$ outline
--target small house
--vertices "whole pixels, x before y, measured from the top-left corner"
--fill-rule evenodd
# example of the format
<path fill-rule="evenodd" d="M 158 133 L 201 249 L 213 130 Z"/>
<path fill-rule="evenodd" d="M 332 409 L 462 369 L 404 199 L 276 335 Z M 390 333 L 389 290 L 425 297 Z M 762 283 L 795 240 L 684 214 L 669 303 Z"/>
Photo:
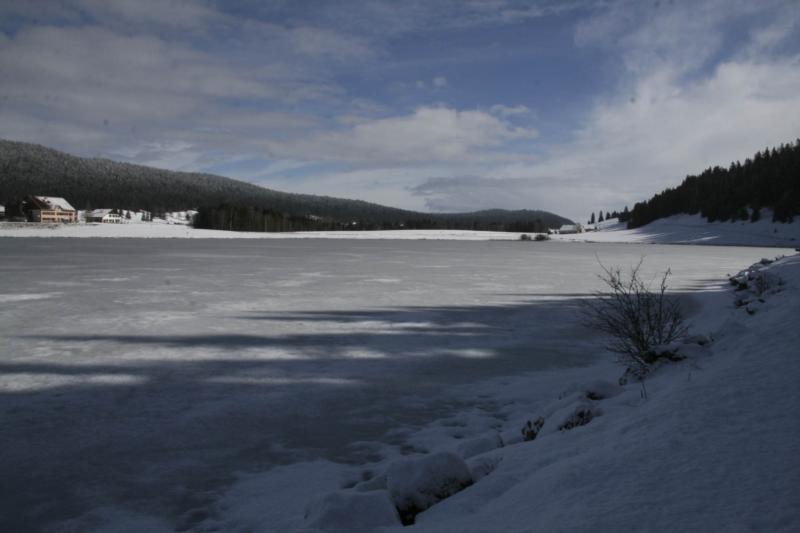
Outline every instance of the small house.
<path fill-rule="evenodd" d="M 25 210 L 28 220 L 32 222 L 47 223 L 77 223 L 77 211 L 63 198 L 59 197 L 37 196 L 29 196 L 25 203 Z"/>

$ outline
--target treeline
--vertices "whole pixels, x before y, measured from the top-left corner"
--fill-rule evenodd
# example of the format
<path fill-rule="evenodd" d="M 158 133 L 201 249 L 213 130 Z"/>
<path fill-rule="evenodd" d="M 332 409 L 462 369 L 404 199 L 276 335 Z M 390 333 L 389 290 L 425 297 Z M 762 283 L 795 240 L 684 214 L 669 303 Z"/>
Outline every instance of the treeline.
<path fill-rule="evenodd" d="M 596 213 L 592 212 L 587 224 L 595 224 L 600 222 L 604 222 L 605 220 L 616 219 L 620 222 L 624 222 L 628 220 L 629 216 L 629 211 L 627 207 L 621 212 L 614 211 L 612 212 L 606 212 L 605 216 L 602 210 L 599 211 L 596 219 L 595 214 Z"/>
<path fill-rule="evenodd" d="M 0 204 L 12 204 L 28 195 L 62 196 L 78 209 L 112 208 L 149 211 L 157 213 L 194 209 L 200 205 L 253 205 L 302 216 L 307 215 L 377 218 L 403 221 L 410 212 L 361 201 L 281 192 L 240 181 L 211 174 L 178 172 L 96 158 L 77 157 L 35 144 L 0 140 Z"/>
<path fill-rule="evenodd" d="M 743 162 L 734 162 L 727 169 L 717 166 L 708 169 L 696 176 L 688 175 L 680 186 L 667 189 L 644 202 L 637 203 L 627 216 L 621 217 L 621 221 L 627 220 L 629 227 L 633 228 L 645 225 L 655 220 L 677 214 L 700 214 L 710 222 L 717 221 L 748 220 L 755 221 L 760 219 L 762 208 L 771 209 L 773 222 L 791 222 L 795 216 L 800 215 L 800 138 L 795 143 L 761 151 Z"/>
<path fill-rule="evenodd" d="M 257 231 L 282 231 L 312 229 L 382 229 L 396 228 L 425 229 L 469 229 L 534 232 L 571 223 L 568 219 L 545 211 L 527 210 L 490 210 L 471 213 L 431 214 L 389 207 L 363 201 L 277 191 L 244 182 L 210 174 L 177 172 L 102 159 L 77 157 L 35 144 L 0 140 L 0 204 L 13 205 L 29 195 L 63 196 L 77 209 L 94 209 L 101 208 L 150 211 L 155 214 L 201 208 L 197 223 L 200 227 Z"/>
<path fill-rule="evenodd" d="M 541 218 L 514 218 L 513 213 L 520 217 L 519 212 L 509 212 L 499 213 L 493 218 L 490 212 L 477 212 L 472 214 L 436 215 L 422 215 L 402 221 L 378 221 L 366 219 L 340 220 L 334 218 L 311 215 L 294 215 L 270 209 L 251 206 L 221 205 L 217 206 L 201 206 L 194 218 L 194 227 L 204 229 L 216 229 L 236 231 L 253 231 L 270 232 L 293 231 L 357 231 L 411 229 L 452 229 L 463 230 L 544 233 L 549 227 L 561 226 L 561 221 L 552 220 L 550 226 Z"/>

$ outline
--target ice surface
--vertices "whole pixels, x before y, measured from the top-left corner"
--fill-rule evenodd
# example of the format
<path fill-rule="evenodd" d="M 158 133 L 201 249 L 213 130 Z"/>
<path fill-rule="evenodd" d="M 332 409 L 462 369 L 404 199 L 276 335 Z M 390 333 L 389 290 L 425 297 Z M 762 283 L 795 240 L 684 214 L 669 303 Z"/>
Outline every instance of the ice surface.
<path fill-rule="evenodd" d="M 405 454 L 422 453 L 511 427 L 517 436 L 525 419 L 512 418 L 529 404 L 531 417 L 565 367 L 579 367 L 606 357 L 593 335 L 575 322 L 577 299 L 600 288 L 596 255 L 607 264 L 633 265 L 644 254 L 647 275 L 671 266 L 676 286 L 695 291 L 777 251 L 747 248 L 500 242 L 297 240 L 263 240 L 23 239 L 0 239 L 0 472 L 0 530 L 19 531 L 69 522 L 111 529 L 114 516 L 136 516 L 138 522 L 226 530 L 288 530 L 302 526 L 302 509 L 314 497 L 383 473 L 385 465 Z M 687 300 L 687 309 L 696 313 L 704 303 Z M 588 428 L 611 418 L 608 411 Z"/>

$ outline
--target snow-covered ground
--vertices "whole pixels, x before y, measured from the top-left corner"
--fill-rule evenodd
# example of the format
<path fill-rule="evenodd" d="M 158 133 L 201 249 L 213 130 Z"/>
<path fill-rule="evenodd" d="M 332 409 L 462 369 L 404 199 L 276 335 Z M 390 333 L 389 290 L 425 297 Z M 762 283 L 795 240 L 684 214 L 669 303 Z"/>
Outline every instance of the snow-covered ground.
<path fill-rule="evenodd" d="M 404 242 L 336 240 L 209 241 L 0 239 L 0 472 L 0 529 L 11 531 L 290 531 L 305 528 L 354 530 L 352 517 L 365 520 L 355 530 L 369 531 L 394 516 L 388 491 L 420 503 L 437 499 L 414 489 L 457 470 L 463 478 L 462 456 L 475 483 L 418 515 L 415 529 L 430 531 L 675 530 L 790 530 L 797 527 L 797 461 L 789 452 L 797 440 L 795 363 L 798 269 L 796 258 L 772 267 L 788 284 L 752 314 L 732 306 L 733 296 L 721 285 L 724 275 L 781 250 L 725 247 L 487 242 Z M 696 358 L 653 377 L 644 401 L 637 386 L 629 386 L 612 399 L 594 401 L 603 414 L 588 425 L 565 432 L 553 431 L 559 418 L 572 413 L 589 381 L 614 381 L 620 372 L 593 334 L 576 321 L 577 300 L 599 287 L 597 257 L 608 264 L 633 265 L 644 255 L 647 276 L 671 266 L 697 333 L 711 333 L 716 341 Z M 546 417 L 540 438 L 520 443 L 523 423 Z M 453 493 L 465 483 L 443 479 Z"/>
<path fill-rule="evenodd" d="M 393 230 L 371 231 L 322 231 L 267 233 L 263 232 L 240 232 L 217 230 L 197 229 L 184 224 L 168 224 L 163 223 L 111 224 L 74 224 L 70 225 L 10 224 L 0 223 L 0 237 L 58 237 L 81 238 L 183 238 L 206 239 L 308 239 L 415 240 L 519 240 L 521 233 L 456 230 Z"/>
<path fill-rule="evenodd" d="M 585 233 L 553 236 L 553 239 L 577 242 L 622 242 L 668 244 L 687 244 L 800 247 L 800 219 L 788 224 L 771 222 L 771 214 L 766 209 L 764 216 L 758 221 L 753 223 L 746 221 L 709 223 L 699 215 L 679 215 L 657 220 L 650 224 L 636 229 L 627 229 L 625 224 L 614 223 L 616 219 L 611 222 L 603 222 L 598 225 L 598 230 Z"/>
<path fill-rule="evenodd" d="M 260 239 L 321 239 L 408 240 L 519 240 L 522 233 L 455 230 L 324 231 L 269 233 L 194 229 L 186 223 L 187 212 L 171 214 L 169 225 L 161 218 L 151 223 L 53 225 L 0 223 L 0 237 L 143 238 Z M 764 216 L 759 222 L 722 222 L 708 223 L 698 215 L 680 215 L 658 220 L 644 227 L 629 230 L 614 219 L 585 227 L 592 230 L 584 233 L 551 236 L 552 240 L 578 242 L 727 245 L 795 247 L 800 246 L 800 220 L 790 224 L 772 223 L 770 214 L 766 209 Z"/>

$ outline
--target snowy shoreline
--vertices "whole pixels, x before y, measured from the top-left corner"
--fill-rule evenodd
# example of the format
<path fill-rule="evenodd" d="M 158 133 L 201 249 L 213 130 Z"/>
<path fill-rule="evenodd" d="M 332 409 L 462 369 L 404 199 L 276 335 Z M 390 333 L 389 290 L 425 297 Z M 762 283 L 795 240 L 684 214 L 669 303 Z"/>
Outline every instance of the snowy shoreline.
<path fill-rule="evenodd" d="M 747 268 L 738 278 L 763 274 L 776 283 L 764 292 L 736 291 L 724 280 L 700 295 L 701 309 L 692 318 L 693 333 L 700 333 L 686 344 L 686 360 L 661 366 L 647 381 L 646 392 L 638 383 L 616 384 L 622 369 L 608 359 L 584 368 L 562 369 L 488 381 L 453 393 L 454 397 L 477 396 L 504 406 L 505 423 L 493 431 L 469 432 L 483 424 L 484 412 L 471 410 L 428 424 L 406 438 L 416 452 L 374 464 L 352 467 L 321 461 L 279 467 L 265 473 L 242 477 L 219 502 L 229 512 L 222 528 L 253 527 L 262 531 L 299 530 L 311 532 L 372 531 L 403 531 L 395 506 L 402 501 L 430 507 L 416 515 L 412 531 L 667 531 L 796 531 L 800 523 L 800 502 L 795 494 L 800 474 L 793 447 L 800 435 L 800 423 L 785 414 L 796 408 L 798 398 L 794 381 L 800 370 L 794 350 L 799 339 L 792 319 L 800 314 L 800 254 L 773 262 L 765 261 Z M 528 441 L 519 433 L 538 419 L 538 437 Z M 568 427 L 579 412 L 590 413 L 588 423 Z M 658 510 L 647 503 L 658 501 Z"/>
<path fill-rule="evenodd" d="M 342 239 L 365 240 L 447 240 L 470 241 L 518 241 L 524 233 L 512 232 L 455 230 L 386 230 L 364 231 L 320 231 L 267 233 L 196 229 L 186 225 L 150 223 L 51 225 L 0 223 L 0 238 L 65 238 L 210 239 Z M 551 235 L 550 240 L 564 242 L 661 244 L 683 244 L 793 248 L 800 246 L 800 220 L 790 224 L 772 223 L 766 218 L 755 223 L 745 222 L 707 222 L 698 215 L 677 215 L 672 217 L 661 219 L 641 228 L 627 229 L 624 224 L 607 224 L 598 230 L 584 233 Z"/>

